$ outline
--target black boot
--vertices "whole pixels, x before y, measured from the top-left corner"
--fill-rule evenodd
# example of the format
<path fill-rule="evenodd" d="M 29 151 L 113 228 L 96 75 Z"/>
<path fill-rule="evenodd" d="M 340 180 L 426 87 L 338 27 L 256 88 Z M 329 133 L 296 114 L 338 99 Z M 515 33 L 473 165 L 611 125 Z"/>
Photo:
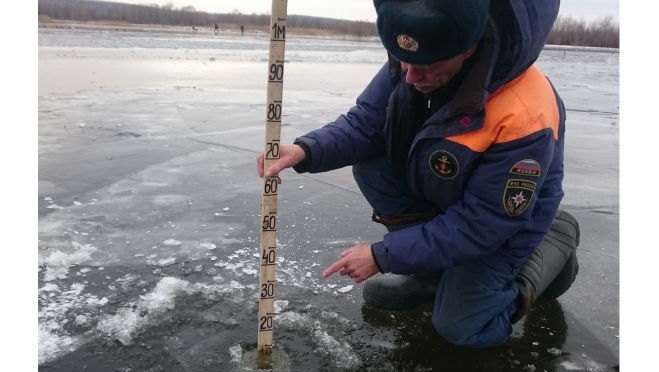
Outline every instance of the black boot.
<path fill-rule="evenodd" d="M 549 232 L 544 239 L 525 264 L 520 269 L 517 279 L 522 299 L 522 304 L 519 314 L 513 322 L 519 321 L 528 311 L 537 297 L 542 296 L 550 298 L 557 298 L 567 291 L 575 280 L 579 268 L 577 259 L 576 250 L 579 244 L 580 232 L 579 225 L 576 219 L 567 212 L 558 210 Z"/>
<path fill-rule="evenodd" d="M 437 287 L 441 276 L 441 272 L 434 273 L 407 275 L 391 275 L 381 276 L 369 279 L 365 283 L 362 294 L 365 301 L 369 304 L 376 307 L 391 310 L 400 310 L 411 309 L 424 303 L 433 303 Z M 397 231 L 409 227 L 425 222 L 425 221 L 408 224 L 391 226 L 385 226 L 389 232 Z"/>

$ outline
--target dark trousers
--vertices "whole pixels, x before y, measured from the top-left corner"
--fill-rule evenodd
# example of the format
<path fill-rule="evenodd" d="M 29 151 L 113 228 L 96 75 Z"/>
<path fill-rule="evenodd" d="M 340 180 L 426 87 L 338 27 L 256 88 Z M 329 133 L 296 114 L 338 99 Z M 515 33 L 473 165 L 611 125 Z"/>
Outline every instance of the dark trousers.
<path fill-rule="evenodd" d="M 500 249 L 491 254 L 481 256 L 465 264 L 442 271 L 437 289 L 432 317 L 432 322 L 439 334 L 453 344 L 477 348 L 489 347 L 502 344 L 512 333 L 511 319 L 515 317 L 519 304 L 518 296 L 519 288 L 515 281 L 519 268 L 510 264 L 513 260 L 506 251 Z M 393 168 L 386 157 L 382 156 L 353 166 L 353 175 L 364 196 L 376 212 L 383 214 L 392 215 L 424 211 L 434 206 L 430 202 L 412 194 L 407 184 L 406 174 Z"/>

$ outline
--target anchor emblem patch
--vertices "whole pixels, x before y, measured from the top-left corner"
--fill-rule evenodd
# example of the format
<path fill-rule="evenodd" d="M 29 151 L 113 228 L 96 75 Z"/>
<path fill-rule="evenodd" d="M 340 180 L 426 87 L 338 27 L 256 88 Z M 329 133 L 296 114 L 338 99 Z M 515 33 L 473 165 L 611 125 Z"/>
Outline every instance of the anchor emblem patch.
<path fill-rule="evenodd" d="M 443 179 L 452 179 L 456 177 L 459 172 L 459 163 L 456 157 L 452 154 L 447 151 L 443 150 L 440 150 L 433 152 L 429 159 L 429 165 L 434 174 Z"/>

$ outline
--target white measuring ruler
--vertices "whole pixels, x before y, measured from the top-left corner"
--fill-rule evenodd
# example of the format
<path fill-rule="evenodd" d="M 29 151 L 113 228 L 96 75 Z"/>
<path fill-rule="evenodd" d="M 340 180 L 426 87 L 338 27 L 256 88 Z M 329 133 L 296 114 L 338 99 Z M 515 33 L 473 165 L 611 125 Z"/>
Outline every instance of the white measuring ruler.
<path fill-rule="evenodd" d="M 257 348 L 259 357 L 257 363 L 260 368 L 267 367 L 272 364 L 271 358 L 273 343 L 274 294 L 275 280 L 276 254 L 277 210 L 277 193 L 278 187 L 277 176 L 263 179 L 262 198 L 260 266 L 259 306 L 258 321 L 258 341 Z M 287 0 L 272 0 L 268 73 L 264 159 L 264 172 L 275 162 L 279 159 L 283 87 Z"/>

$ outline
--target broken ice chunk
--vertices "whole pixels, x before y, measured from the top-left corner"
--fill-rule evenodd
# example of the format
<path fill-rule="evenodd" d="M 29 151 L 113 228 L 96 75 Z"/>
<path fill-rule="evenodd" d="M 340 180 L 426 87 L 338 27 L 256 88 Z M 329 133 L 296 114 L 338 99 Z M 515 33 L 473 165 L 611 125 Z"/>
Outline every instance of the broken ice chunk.
<path fill-rule="evenodd" d="M 78 206 L 83 204 L 81 203 L 76 201 L 72 202 L 74 203 L 74 205 Z"/>
<path fill-rule="evenodd" d="M 228 211 L 229 209 L 229 207 L 225 207 L 224 209 L 223 207 L 223 211 Z"/>
<path fill-rule="evenodd" d="M 167 266 L 171 265 L 175 263 L 175 258 L 173 257 L 169 257 L 171 258 L 163 259 L 159 260 L 158 263 L 161 267 Z"/>
<path fill-rule="evenodd" d="M 52 204 L 47 207 L 45 208 L 52 209 L 63 209 L 63 207 L 61 207 L 55 204 Z"/>
<path fill-rule="evenodd" d="M 201 243 L 200 246 L 209 250 L 215 249 L 216 247 L 216 245 L 212 243 L 208 242 L 204 242 L 206 243 Z"/>
<path fill-rule="evenodd" d="M 311 277 L 311 272 L 307 272 L 306 275 L 306 277 Z"/>
<path fill-rule="evenodd" d="M 351 285 L 348 285 L 348 286 L 338 289 L 337 291 L 341 293 L 346 293 L 351 290 L 355 286 Z"/>
<path fill-rule="evenodd" d="M 105 297 L 104 297 L 101 299 L 100 300 L 95 297 L 93 297 L 88 299 L 87 298 L 87 303 L 91 305 L 102 306 L 106 305 L 108 301 L 109 300 Z"/>
<path fill-rule="evenodd" d="M 181 242 L 177 240 L 171 238 L 163 242 L 163 244 L 173 246 L 177 245 L 181 245 Z"/>

